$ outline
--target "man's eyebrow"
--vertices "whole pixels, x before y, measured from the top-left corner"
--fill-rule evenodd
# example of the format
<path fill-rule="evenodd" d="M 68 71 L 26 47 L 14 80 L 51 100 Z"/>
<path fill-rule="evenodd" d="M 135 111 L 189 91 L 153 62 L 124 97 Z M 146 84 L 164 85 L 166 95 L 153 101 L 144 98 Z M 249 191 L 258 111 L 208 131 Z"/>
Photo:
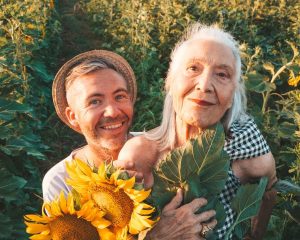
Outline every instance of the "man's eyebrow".
<path fill-rule="evenodd" d="M 121 92 L 125 92 L 125 93 L 129 94 L 129 91 L 125 88 L 120 88 L 116 89 L 113 93 L 114 94 Z"/>
<path fill-rule="evenodd" d="M 88 95 L 86 99 L 89 99 L 95 97 L 104 97 L 104 94 L 100 93 L 90 93 L 92 94 Z"/>

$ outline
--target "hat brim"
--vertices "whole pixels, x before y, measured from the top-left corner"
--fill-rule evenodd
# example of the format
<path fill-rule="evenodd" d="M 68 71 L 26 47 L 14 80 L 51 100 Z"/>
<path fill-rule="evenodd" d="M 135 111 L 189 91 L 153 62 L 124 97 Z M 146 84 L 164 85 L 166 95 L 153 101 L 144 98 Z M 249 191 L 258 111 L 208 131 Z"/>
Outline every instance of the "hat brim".
<path fill-rule="evenodd" d="M 131 99 L 134 105 L 136 99 L 137 89 L 135 76 L 133 70 L 125 59 L 116 53 L 105 50 L 94 50 L 85 52 L 74 57 L 63 65 L 55 76 L 52 87 L 52 96 L 55 109 L 60 119 L 66 124 L 77 132 L 81 133 L 78 129 L 74 128 L 69 122 L 66 116 L 65 111 L 68 105 L 66 97 L 65 81 L 68 75 L 73 68 L 87 60 L 92 60 L 103 59 L 107 61 L 112 63 L 125 79 L 127 82 Z"/>

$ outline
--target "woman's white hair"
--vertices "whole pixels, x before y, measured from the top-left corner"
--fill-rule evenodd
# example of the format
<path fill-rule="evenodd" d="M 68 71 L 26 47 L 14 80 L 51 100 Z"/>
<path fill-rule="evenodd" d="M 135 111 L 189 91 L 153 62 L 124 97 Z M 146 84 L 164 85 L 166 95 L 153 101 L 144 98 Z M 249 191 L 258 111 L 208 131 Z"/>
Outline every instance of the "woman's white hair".
<path fill-rule="evenodd" d="M 165 84 L 166 95 L 164 103 L 162 121 L 160 126 L 146 133 L 145 137 L 158 142 L 160 150 L 172 149 L 175 148 L 176 142 L 176 127 L 175 123 L 176 119 L 176 113 L 173 106 L 173 100 L 170 91 L 170 87 L 176 74 L 177 69 L 180 62 L 179 51 L 187 41 L 194 40 L 211 40 L 226 45 L 231 49 L 236 61 L 235 62 L 235 66 L 236 70 L 235 75 L 235 79 L 237 83 L 233 98 L 233 102 L 231 108 L 227 110 L 221 120 L 225 130 L 227 133 L 233 121 L 243 121 L 247 118 L 246 109 L 247 99 L 246 99 L 244 83 L 241 78 L 241 61 L 238 43 L 235 40 L 232 35 L 219 28 L 217 25 L 213 25 L 209 26 L 198 23 L 195 23 L 188 27 L 185 33 L 175 46 L 171 54 L 171 60 Z"/>

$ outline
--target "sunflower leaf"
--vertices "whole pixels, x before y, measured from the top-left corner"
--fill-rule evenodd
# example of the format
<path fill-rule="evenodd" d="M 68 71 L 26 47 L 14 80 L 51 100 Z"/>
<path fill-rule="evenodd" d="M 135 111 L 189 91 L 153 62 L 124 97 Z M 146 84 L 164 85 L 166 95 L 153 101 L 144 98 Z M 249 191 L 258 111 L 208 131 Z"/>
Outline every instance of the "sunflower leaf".
<path fill-rule="evenodd" d="M 285 194 L 291 193 L 297 195 L 295 196 L 300 196 L 300 186 L 296 184 L 286 180 L 278 180 L 274 185 L 273 187 L 279 192 Z"/>
<path fill-rule="evenodd" d="M 2 168 L 0 170 L 0 183 L 1 181 L 0 188 L 0 199 L 4 198 L 6 201 L 15 200 L 17 197 L 18 190 L 22 189 L 25 185 L 27 182 L 24 178 L 14 175 L 7 171 L 6 169 Z"/>
<path fill-rule="evenodd" d="M 235 197 L 232 202 L 232 207 L 233 209 L 236 213 L 236 218 L 234 223 L 231 227 L 226 234 L 225 239 L 228 239 L 231 233 L 237 225 L 241 223 L 250 218 L 256 214 L 260 205 L 260 203 L 266 188 L 268 180 L 267 177 L 262 177 L 259 183 L 260 184 L 247 184 L 240 187 Z"/>
<path fill-rule="evenodd" d="M 173 150 L 163 160 L 162 159 L 153 173 L 154 177 L 154 185 L 152 189 L 151 200 L 160 210 L 174 197 L 178 188 L 182 188 L 184 191 L 184 197 L 183 204 L 189 203 L 194 199 L 200 197 L 204 197 L 208 200 L 208 204 L 203 208 L 202 208 L 197 212 L 201 212 L 210 209 L 218 209 L 217 218 L 219 224 L 221 225 L 225 218 L 225 211 L 217 196 L 224 187 L 228 175 L 229 165 L 229 157 L 223 149 L 224 146 L 225 136 L 223 128 L 221 124 L 217 124 L 212 128 L 206 130 L 195 139 L 191 140 L 183 147 Z"/>

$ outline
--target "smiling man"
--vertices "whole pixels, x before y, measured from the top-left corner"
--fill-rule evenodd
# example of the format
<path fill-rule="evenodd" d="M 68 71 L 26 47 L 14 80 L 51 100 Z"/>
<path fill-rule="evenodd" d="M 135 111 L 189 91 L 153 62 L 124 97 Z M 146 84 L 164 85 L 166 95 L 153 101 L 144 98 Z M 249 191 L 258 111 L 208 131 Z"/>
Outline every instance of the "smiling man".
<path fill-rule="evenodd" d="M 58 115 L 62 121 L 74 130 L 84 135 L 87 145 L 73 151 L 69 156 L 52 167 L 46 174 L 43 180 L 43 195 L 44 201 L 52 201 L 59 195 L 60 191 L 67 193 L 71 190 L 65 181 L 67 175 L 65 165 L 66 161 L 70 161 L 76 158 L 80 159 L 88 163 L 89 165 L 97 167 L 101 162 L 108 162 L 117 158 L 119 151 L 130 136 L 129 129 L 131 125 L 133 114 L 133 107 L 136 96 L 136 83 L 134 74 L 127 61 L 120 56 L 112 52 L 101 50 L 93 50 L 76 56 L 62 66 L 55 78 L 53 83 L 52 92 L 55 109 Z"/>

